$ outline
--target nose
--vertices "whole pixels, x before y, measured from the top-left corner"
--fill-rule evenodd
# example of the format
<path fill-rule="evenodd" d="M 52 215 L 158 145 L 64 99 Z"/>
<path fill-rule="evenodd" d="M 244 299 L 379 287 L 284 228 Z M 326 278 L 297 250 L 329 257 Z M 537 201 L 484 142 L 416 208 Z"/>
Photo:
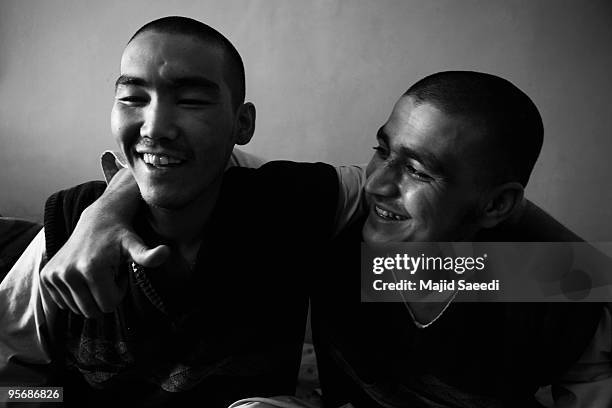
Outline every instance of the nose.
<path fill-rule="evenodd" d="M 366 193 L 384 198 L 395 198 L 399 195 L 400 191 L 399 185 L 400 181 L 400 172 L 392 162 L 383 162 L 375 166 L 372 171 L 368 174 L 365 186 Z"/>
<path fill-rule="evenodd" d="M 178 134 L 178 129 L 176 125 L 176 119 L 174 109 L 168 104 L 166 104 L 162 101 L 157 100 L 151 102 L 147 107 L 144 114 L 143 121 L 140 130 L 140 136 L 152 139 L 165 139 L 174 140 Z"/>

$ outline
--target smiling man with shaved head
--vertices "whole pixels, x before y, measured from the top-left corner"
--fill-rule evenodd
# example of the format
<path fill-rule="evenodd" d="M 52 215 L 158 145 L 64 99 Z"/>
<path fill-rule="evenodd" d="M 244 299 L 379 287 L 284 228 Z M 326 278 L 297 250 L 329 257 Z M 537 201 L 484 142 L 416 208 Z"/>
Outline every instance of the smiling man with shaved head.
<path fill-rule="evenodd" d="M 338 173 L 331 165 L 319 164 L 271 163 L 257 170 L 235 167 L 226 171 L 234 146 L 248 144 L 255 128 L 255 107 L 245 100 L 244 68 L 239 53 L 223 35 L 203 23 L 183 17 L 166 17 L 144 25 L 131 39 L 123 52 L 111 116 L 111 131 L 129 167 L 114 177 L 119 180 L 133 177 L 137 182 L 123 191 L 123 210 L 136 215 L 135 228 L 140 238 L 120 233 L 125 244 L 154 246 L 154 250 L 131 254 L 129 258 L 103 256 L 108 281 L 121 287 L 121 295 L 114 291 L 110 298 L 121 303 L 109 309 L 99 299 L 106 294 L 83 281 L 69 278 L 67 286 L 55 279 L 54 284 L 88 294 L 86 299 L 72 298 L 41 285 L 39 272 L 50 257 L 57 261 L 64 252 L 57 253 L 68 238 L 83 250 L 90 250 L 87 236 L 103 246 L 105 242 L 78 220 L 89 215 L 108 226 L 121 226 L 91 205 L 106 189 L 105 182 L 90 182 L 53 194 L 46 203 L 44 229 L 34 240 L 0 286 L 0 349 L 0 384 L 5 385 L 63 385 L 65 404 L 83 406 L 105 406 L 127 403 L 138 406 L 190 406 L 195 399 L 209 407 L 226 407 L 231 401 L 251 395 L 293 394 L 302 348 L 308 302 L 302 278 L 311 263 L 303 253 L 313 253 L 331 234 L 338 201 L 317 199 L 321 196 L 338 196 Z M 116 193 L 123 187 L 118 182 L 107 189 Z"/>

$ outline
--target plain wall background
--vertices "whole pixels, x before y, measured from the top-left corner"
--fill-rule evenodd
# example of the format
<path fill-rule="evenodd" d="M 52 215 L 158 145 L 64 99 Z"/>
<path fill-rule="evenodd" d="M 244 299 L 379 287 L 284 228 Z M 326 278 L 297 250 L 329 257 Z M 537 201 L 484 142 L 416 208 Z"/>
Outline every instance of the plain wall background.
<path fill-rule="evenodd" d="M 97 159 L 102 150 L 116 147 L 110 133 L 109 116 L 121 51 L 135 30 L 148 21 L 166 15 L 185 15 L 204 21 L 225 34 L 243 55 L 247 73 L 247 99 L 255 103 L 258 112 L 256 137 L 245 150 L 271 158 L 358 164 L 369 160 L 377 128 L 387 119 L 395 100 L 415 81 L 432 72 L 450 69 L 469 69 L 495 73 L 512 81 L 532 97 L 542 113 L 546 131 L 543 150 L 526 195 L 586 239 L 612 242 L 612 165 L 609 159 L 612 153 L 612 4 L 609 0 L 475 1 L 434 0 L 410 1 L 288 1 L 284 0 L 158 1 L 0 0 L 0 214 L 40 220 L 45 198 L 54 191 L 101 176 Z"/>

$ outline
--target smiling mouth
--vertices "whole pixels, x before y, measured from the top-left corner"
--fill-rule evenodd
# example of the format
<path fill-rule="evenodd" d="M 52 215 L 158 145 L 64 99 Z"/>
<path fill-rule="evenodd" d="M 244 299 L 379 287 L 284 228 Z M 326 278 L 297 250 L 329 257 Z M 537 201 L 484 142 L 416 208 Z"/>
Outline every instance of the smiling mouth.
<path fill-rule="evenodd" d="M 376 214 L 381 218 L 385 220 L 396 221 L 404 221 L 409 219 L 409 217 L 403 216 L 383 209 L 375 205 L 374 204 L 374 209 Z"/>
<path fill-rule="evenodd" d="M 143 161 L 148 165 L 160 168 L 174 167 L 181 164 L 185 161 L 168 155 L 161 154 L 143 153 L 141 156 Z"/>

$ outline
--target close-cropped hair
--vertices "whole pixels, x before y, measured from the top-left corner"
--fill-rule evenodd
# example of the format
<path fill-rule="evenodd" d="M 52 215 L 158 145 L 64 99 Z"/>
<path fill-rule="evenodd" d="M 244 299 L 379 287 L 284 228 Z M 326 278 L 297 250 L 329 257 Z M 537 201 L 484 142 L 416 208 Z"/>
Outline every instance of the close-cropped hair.
<path fill-rule="evenodd" d="M 213 28 L 199 21 L 187 17 L 177 16 L 168 16 L 151 21 L 140 28 L 136 32 L 129 40 L 128 44 L 141 34 L 147 32 L 155 32 L 191 36 L 205 43 L 214 47 L 218 47 L 223 51 L 224 57 L 224 77 L 230 89 L 233 107 L 236 109 L 244 103 L 246 85 L 244 64 L 239 53 L 231 42 L 222 34 Z"/>
<path fill-rule="evenodd" d="M 482 159 L 490 171 L 487 182 L 494 183 L 516 181 L 526 186 L 535 163 L 541 151 L 544 130 L 541 115 L 532 100 L 522 91 L 509 81 L 491 74 L 471 71 L 446 71 L 430 75 L 420 80 L 410 87 L 404 95 L 410 96 L 416 103 L 430 103 L 445 113 L 466 120 L 486 136 L 483 140 L 489 157 Z"/>

